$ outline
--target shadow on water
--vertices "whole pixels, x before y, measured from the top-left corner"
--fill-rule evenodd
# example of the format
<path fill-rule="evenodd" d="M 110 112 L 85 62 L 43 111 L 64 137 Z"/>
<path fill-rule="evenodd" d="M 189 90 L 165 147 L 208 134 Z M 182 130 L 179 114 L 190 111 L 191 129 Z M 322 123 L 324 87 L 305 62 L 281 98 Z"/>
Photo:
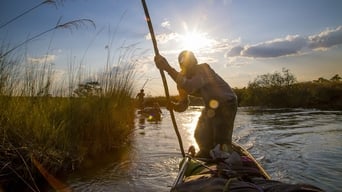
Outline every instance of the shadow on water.
<path fill-rule="evenodd" d="M 132 160 L 133 158 L 132 147 L 131 143 L 126 143 L 128 144 L 121 148 L 109 153 L 105 153 L 89 159 L 84 161 L 83 167 L 79 170 L 68 176 L 67 181 L 70 187 L 74 191 L 91 191 L 96 189 L 100 189 L 102 185 L 105 186 L 109 178 L 113 182 L 122 182 L 128 178 L 126 178 L 131 168 L 134 164 Z"/>

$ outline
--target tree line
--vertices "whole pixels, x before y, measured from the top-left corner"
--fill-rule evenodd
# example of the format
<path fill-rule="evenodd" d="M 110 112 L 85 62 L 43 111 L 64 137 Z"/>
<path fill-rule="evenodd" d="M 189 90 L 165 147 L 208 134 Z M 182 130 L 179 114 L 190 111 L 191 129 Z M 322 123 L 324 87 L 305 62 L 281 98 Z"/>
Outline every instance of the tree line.
<path fill-rule="evenodd" d="M 239 101 L 239 106 L 253 106 L 276 107 L 297 108 L 295 107 L 310 108 L 333 109 L 342 109 L 342 78 L 337 74 L 329 79 L 326 79 L 321 77 L 316 80 L 305 82 L 298 82 L 293 74 L 287 69 L 282 69 L 282 72 L 269 73 L 267 74 L 257 76 L 253 81 L 249 82 L 247 87 L 240 89 L 235 88 Z"/>

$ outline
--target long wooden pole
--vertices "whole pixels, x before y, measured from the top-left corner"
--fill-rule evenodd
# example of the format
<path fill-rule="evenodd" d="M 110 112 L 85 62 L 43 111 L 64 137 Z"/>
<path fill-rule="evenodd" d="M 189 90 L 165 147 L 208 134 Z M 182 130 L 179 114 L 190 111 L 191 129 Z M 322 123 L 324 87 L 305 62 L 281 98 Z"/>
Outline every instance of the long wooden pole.
<path fill-rule="evenodd" d="M 157 42 L 155 36 L 151 20 L 147 7 L 145 0 L 142 0 L 142 4 L 144 9 L 146 19 L 150 33 L 154 49 L 155 55 L 159 55 L 159 51 L 157 46 Z M 175 131 L 177 136 L 180 147 L 181 152 L 184 158 L 185 156 L 185 154 L 181 137 L 177 126 L 173 110 L 171 108 L 170 112 L 171 118 L 173 125 Z M 165 75 L 163 70 L 160 69 L 160 75 L 161 75 L 164 87 L 164 89 L 167 101 L 168 103 L 170 100 L 170 99 L 168 87 Z"/>

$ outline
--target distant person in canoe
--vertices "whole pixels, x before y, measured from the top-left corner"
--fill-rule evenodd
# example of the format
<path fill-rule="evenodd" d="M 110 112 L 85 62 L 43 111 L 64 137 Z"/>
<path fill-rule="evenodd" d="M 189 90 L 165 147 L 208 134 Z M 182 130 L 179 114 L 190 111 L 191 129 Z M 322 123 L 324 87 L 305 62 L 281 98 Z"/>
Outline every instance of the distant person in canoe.
<path fill-rule="evenodd" d="M 145 112 L 148 114 L 148 120 L 151 121 L 161 121 L 162 113 L 162 112 L 160 108 L 160 106 L 158 102 L 154 102 L 152 107 Z"/>
<path fill-rule="evenodd" d="M 155 62 L 158 68 L 167 72 L 176 83 L 179 94 L 179 99 L 177 103 L 171 102 L 168 107 L 178 112 L 182 112 L 186 110 L 189 104 L 188 95 L 202 98 L 205 105 L 197 124 L 194 135 L 200 150 L 196 155 L 198 157 L 210 157 L 209 152 L 218 144 L 220 144 L 221 149 L 231 153 L 232 149 L 232 136 L 235 117 L 237 110 L 237 97 L 230 85 L 226 82 L 206 63 L 199 64 L 193 52 L 185 50 L 180 53 L 178 57 L 178 61 L 180 66 L 180 73 L 171 67 L 166 59 L 160 55 L 155 55 Z"/>
<path fill-rule="evenodd" d="M 139 93 L 138 93 L 136 97 L 138 100 L 138 107 L 139 109 L 143 109 L 144 107 L 144 95 L 145 97 L 144 89 L 141 89 Z"/>

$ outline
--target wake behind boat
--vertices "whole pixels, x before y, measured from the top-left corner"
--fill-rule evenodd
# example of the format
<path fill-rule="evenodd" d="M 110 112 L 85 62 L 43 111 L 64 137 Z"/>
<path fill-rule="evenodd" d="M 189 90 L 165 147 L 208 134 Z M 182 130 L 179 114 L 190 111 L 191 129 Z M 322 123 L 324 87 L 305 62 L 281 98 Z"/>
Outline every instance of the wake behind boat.
<path fill-rule="evenodd" d="M 306 184 L 288 184 L 277 181 L 271 179 L 270 175 L 264 169 L 249 152 L 237 143 L 233 143 L 233 148 L 234 152 L 231 153 L 223 152 L 219 150 L 214 150 L 211 154 L 212 158 L 197 158 L 194 156 L 195 152 L 193 147 L 190 147 L 188 152 L 183 159 L 180 165 L 179 173 L 171 189 L 171 192 L 206 192 L 243 191 L 270 192 L 281 191 L 292 192 L 296 191 L 309 192 L 321 192 L 322 190 L 314 186 Z"/>

